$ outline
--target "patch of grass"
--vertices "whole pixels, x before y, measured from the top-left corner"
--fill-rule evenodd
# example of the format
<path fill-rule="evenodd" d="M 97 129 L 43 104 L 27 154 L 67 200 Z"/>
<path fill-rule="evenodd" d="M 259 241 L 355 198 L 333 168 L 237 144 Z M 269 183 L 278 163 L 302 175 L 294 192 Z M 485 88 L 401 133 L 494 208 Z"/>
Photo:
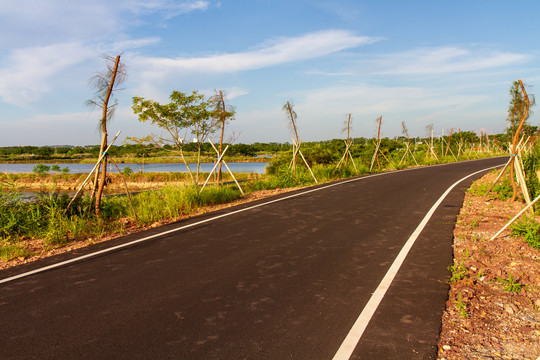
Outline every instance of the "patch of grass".
<path fill-rule="evenodd" d="M 468 272 L 468 270 L 462 263 L 456 264 L 458 263 L 455 263 L 447 269 L 451 271 L 451 274 L 450 283 L 453 283 L 463 279 L 467 276 Z"/>
<path fill-rule="evenodd" d="M 479 217 L 475 217 L 477 218 L 474 218 L 471 222 L 469 226 L 471 227 L 469 228 L 474 228 L 479 226 L 479 222 L 483 219 Z"/>
<path fill-rule="evenodd" d="M 462 302 L 462 294 L 461 291 L 458 295 L 458 300 L 455 300 L 454 303 L 456 305 L 456 309 L 459 311 L 459 315 L 463 318 L 467 318 L 469 315 L 466 310 L 466 304 L 463 300 Z"/>
<path fill-rule="evenodd" d="M 504 290 L 507 291 L 511 292 L 520 293 L 521 289 L 526 285 L 519 283 L 519 280 L 514 279 L 510 273 L 508 275 L 508 279 L 505 279 L 497 278 L 498 281 L 504 285 Z"/>
<path fill-rule="evenodd" d="M 511 235 L 515 237 L 519 237 L 523 236 L 525 241 L 532 247 L 540 251 L 540 224 L 534 220 L 525 216 L 513 223 L 510 227 L 511 231 Z"/>
<path fill-rule="evenodd" d="M 19 245 L 13 244 L 3 244 L 5 245 L 0 245 L 0 259 L 6 262 L 15 258 L 22 257 L 26 257 L 32 254 L 29 251 L 23 247 Z"/>

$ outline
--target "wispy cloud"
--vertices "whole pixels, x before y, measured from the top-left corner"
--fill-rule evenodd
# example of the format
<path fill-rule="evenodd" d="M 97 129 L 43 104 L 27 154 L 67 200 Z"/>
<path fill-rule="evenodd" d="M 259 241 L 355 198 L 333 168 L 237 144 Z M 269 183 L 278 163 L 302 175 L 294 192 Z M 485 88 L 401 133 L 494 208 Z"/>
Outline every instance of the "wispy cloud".
<path fill-rule="evenodd" d="M 156 38 L 141 39 L 120 41 L 111 43 L 93 44 L 86 44 L 74 42 L 12 50 L 0 67 L 0 98 L 5 102 L 19 106 L 23 106 L 40 99 L 43 95 L 53 91 L 59 80 L 65 73 L 72 73 L 74 67 L 85 63 L 89 61 L 93 63 L 97 59 L 99 54 L 114 53 L 150 45 L 160 40 Z M 88 69 L 87 75 L 93 73 Z"/>
<path fill-rule="evenodd" d="M 41 95 L 50 91 L 52 86 L 52 77 L 68 67 L 78 63 L 90 56 L 94 56 L 94 52 L 78 43 L 68 43 L 55 45 L 22 49 L 13 51 L 9 56 L 6 62 L 6 66 L 0 69 L 0 97 L 5 101 L 9 103 L 21 106 L 29 102 L 39 99 Z"/>
<path fill-rule="evenodd" d="M 402 75 L 433 74 L 439 74 L 476 71 L 496 68 L 523 63 L 530 60 L 530 56 L 526 54 L 493 51 L 482 49 L 467 49 L 458 47 L 447 46 L 443 47 L 431 48 L 426 48 L 409 51 L 402 53 L 396 53 L 379 56 L 373 61 L 375 67 L 379 69 L 377 74 Z"/>
<path fill-rule="evenodd" d="M 258 69 L 296 61 L 317 58 L 346 49 L 372 43 L 378 40 L 367 36 L 358 36 L 349 31 L 339 30 L 327 30 L 290 38 L 281 38 L 268 41 L 254 49 L 238 53 L 218 54 L 205 57 L 181 58 L 142 58 L 138 61 L 141 68 L 146 69 L 153 77 L 171 73 L 198 71 L 220 73 L 234 72 Z"/>
<path fill-rule="evenodd" d="M 211 4 L 209 1 L 199 0 L 185 1 L 163 0 L 132 0 L 126 2 L 135 13 L 144 12 L 156 12 L 161 13 L 166 19 L 170 19 L 181 14 L 188 13 L 194 11 L 205 11 L 209 8 Z"/>
<path fill-rule="evenodd" d="M 211 1 L 197 0 L 118 0 L 114 1 L 104 0 L 81 1 L 65 0 L 57 0 L 44 2 L 40 0 L 1 0 L 0 5 L 0 48 L 21 48 L 20 44 L 27 46 L 43 46 L 58 43 L 77 41 L 87 42 L 96 41 L 103 41 L 113 35 L 116 39 L 129 29 L 147 21 L 158 22 L 194 11 L 207 11 L 211 5 Z M 147 16 L 154 16 L 148 21 Z"/>

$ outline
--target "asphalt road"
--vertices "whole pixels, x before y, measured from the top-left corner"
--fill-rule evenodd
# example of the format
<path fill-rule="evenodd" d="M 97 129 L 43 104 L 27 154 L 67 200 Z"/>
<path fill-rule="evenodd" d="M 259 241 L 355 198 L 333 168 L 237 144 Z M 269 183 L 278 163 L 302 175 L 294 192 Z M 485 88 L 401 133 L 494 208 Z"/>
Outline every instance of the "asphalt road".
<path fill-rule="evenodd" d="M 458 180 L 479 170 L 506 163 L 505 157 L 386 173 L 304 190 L 265 200 L 221 211 L 23 266 L 0 272 L 0 359 L 326 359 L 339 358 L 338 350 L 400 252 L 424 217 L 445 191 Z M 464 191 L 481 173 L 460 182 L 442 201 L 410 250 L 351 354 L 352 359 L 433 359 L 447 293 L 448 267 L 452 261 L 452 230 L 463 199 Z M 138 240 L 144 241 L 17 279 L 5 280 L 16 275 L 97 251 Z"/>

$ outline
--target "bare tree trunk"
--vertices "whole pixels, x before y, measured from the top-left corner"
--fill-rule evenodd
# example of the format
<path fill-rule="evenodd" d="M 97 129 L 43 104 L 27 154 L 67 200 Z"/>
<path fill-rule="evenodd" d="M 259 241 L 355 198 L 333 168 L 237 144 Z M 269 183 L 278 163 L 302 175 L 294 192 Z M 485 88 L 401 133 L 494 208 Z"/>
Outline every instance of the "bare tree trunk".
<path fill-rule="evenodd" d="M 288 100 L 287 102 L 287 108 L 291 121 L 292 126 L 295 134 L 297 147 L 301 146 L 300 145 L 299 137 L 297 131 L 294 117 L 291 105 L 290 104 Z M 296 175 L 297 154 L 298 153 L 293 150 L 293 171 Z"/>
<path fill-rule="evenodd" d="M 380 142 L 380 131 L 382 123 L 382 115 L 381 115 L 378 120 L 378 127 L 377 140 L 377 144 L 381 143 Z M 381 168 L 381 166 L 379 161 L 378 150 L 376 153 L 376 159 L 379 171 Z"/>
<path fill-rule="evenodd" d="M 219 93 L 221 101 L 222 109 L 222 116 L 221 133 L 219 149 L 219 156 L 223 155 L 222 154 L 222 151 L 224 132 L 226 116 L 226 109 L 222 92 L 220 89 Z M 219 163 L 217 180 L 219 185 L 221 185 L 222 175 L 222 166 L 221 162 Z"/>
<path fill-rule="evenodd" d="M 120 54 L 116 58 L 114 68 L 111 77 L 106 95 L 104 99 L 103 105 L 101 125 L 102 127 L 102 140 L 100 150 L 101 153 L 103 153 L 107 147 L 107 124 L 109 108 L 108 104 L 113 90 L 116 77 L 118 71 L 118 67 L 120 62 Z M 107 160 L 108 154 L 103 159 L 102 166 L 102 170 L 100 178 L 98 182 L 98 186 L 96 195 L 95 212 L 98 217 L 102 216 L 101 215 L 101 198 L 105 184 L 106 180 L 106 172 Z"/>

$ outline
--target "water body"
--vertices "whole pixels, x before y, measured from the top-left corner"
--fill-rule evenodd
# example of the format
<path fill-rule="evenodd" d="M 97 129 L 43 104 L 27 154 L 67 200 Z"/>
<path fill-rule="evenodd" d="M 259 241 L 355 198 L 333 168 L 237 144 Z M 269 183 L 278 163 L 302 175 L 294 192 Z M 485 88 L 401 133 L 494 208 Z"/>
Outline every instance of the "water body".
<path fill-rule="evenodd" d="M 189 172 L 183 163 L 150 163 L 144 164 L 122 163 L 117 165 L 122 172 L 127 166 L 135 172 Z M 226 162 L 233 173 L 249 173 L 264 174 L 268 162 Z M 7 173 L 32 173 L 37 163 L 31 163 L 27 164 L 0 164 L 0 172 Z M 64 163 L 52 164 L 44 164 L 50 166 L 57 165 L 62 169 L 66 167 L 69 168 L 69 173 L 88 173 L 93 170 L 94 164 Z M 212 163 L 201 163 L 201 171 L 209 173 L 215 165 Z M 108 171 L 116 173 L 117 171 L 113 164 L 108 164 Z M 193 173 L 196 169 L 196 163 L 187 163 Z M 222 173 L 227 171 L 225 166 L 222 166 Z M 50 173 L 56 173 L 51 170 Z"/>

